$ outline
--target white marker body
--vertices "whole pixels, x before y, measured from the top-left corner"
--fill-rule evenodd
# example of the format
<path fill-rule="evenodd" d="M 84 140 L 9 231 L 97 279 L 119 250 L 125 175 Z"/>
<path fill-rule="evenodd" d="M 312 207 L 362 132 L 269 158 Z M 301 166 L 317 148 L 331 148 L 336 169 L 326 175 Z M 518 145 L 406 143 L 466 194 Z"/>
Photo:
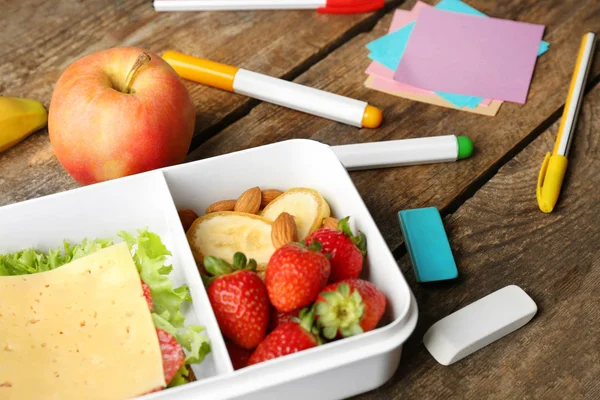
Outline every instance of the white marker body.
<path fill-rule="evenodd" d="M 418 138 L 355 144 L 333 146 L 331 147 L 346 169 L 351 170 L 401 166 L 456 161 L 458 156 L 458 142 L 456 136 L 452 135 Z"/>
<path fill-rule="evenodd" d="M 238 70 L 234 80 L 233 89 L 237 93 L 289 108 L 361 128 L 367 102 L 361 101 L 291 82 L 242 69 Z"/>
<path fill-rule="evenodd" d="M 315 9 L 325 7 L 327 0 L 155 0 L 153 4 L 155 11 L 211 11 L 234 10 L 268 10 Z"/>
<path fill-rule="evenodd" d="M 478 300 L 451 314 L 432 325 L 425 334 L 423 340 L 424 346 L 441 365 L 450 365 L 518 329 L 530 321 L 537 312 L 537 305 L 519 286 L 509 285 Z"/>

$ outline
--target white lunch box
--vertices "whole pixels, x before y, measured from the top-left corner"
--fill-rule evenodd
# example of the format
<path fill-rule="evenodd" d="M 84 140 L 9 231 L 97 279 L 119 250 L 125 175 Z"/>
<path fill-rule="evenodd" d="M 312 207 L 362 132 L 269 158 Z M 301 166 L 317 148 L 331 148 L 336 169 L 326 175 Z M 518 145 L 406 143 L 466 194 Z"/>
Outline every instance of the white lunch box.
<path fill-rule="evenodd" d="M 202 324 L 213 348 L 204 361 L 192 368 L 198 381 L 140 397 L 140 399 L 287 399 L 342 399 L 377 388 L 390 379 L 399 365 L 403 344 L 415 328 L 418 313 L 415 299 L 388 247 L 344 167 L 330 147 L 312 140 L 295 139 L 117 179 L 6 206 L 0 208 L 0 254 L 31 247 L 44 250 L 61 246 L 63 239 L 76 242 L 87 239 L 111 237 L 118 241 L 117 232 L 124 229 L 133 232 L 144 227 L 160 235 L 164 243 L 173 254 L 171 278 L 176 286 L 185 283 L 189 286 L 194 305 L 185 312 L 186 324 Z M 332 215 L 339 218 L 351 215 L 354 229 L 360 229 L 367 236 L 368 252 L 362 277 L 372 282 L 383 291 L 388 301 L 388 306 L 380 327 L 372 331 L 234 371 L 177 213 L 178 209 L 191 208 L 201 215 L 207 206 L 218 200 L 233 198 L 252 186 L 284 190 L 301 186 L 314 188 L 321 193 L 331 206 Z"/>

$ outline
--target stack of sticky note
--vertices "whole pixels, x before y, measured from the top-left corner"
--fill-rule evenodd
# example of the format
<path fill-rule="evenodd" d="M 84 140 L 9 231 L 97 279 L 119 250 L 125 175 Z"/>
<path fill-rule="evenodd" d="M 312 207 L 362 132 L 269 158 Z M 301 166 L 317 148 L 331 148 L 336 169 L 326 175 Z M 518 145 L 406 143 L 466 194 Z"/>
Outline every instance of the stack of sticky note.
<path fill-rule="evenodd" d="M 389 29 L 389 33 L 368 44 L 369 57 L 372 61 L 365 72 L 369 75 L 364 85 L 370 88 L 403 98 L 490 116 L 496 115 L 503 101 L 525 104 L 537 57 L 548 50 L 550 44 L 542 40 L 544 25 L 491 18 L 459 0 L 441 0 L 435 7 L 418 1 L 412 10 L 396 10 Z"/>

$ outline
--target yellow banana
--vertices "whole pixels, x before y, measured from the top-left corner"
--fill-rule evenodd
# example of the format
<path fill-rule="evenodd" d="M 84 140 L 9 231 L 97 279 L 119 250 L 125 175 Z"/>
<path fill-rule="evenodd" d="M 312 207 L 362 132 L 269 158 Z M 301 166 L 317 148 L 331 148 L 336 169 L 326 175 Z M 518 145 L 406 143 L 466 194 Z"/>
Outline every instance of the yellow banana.
<path fill-rule="evenodd" d="M 31 134 L 47 125 L 48 116 L 48 112 L 40 102 L 29 99 L 0 96 L 0 153 L 16 144 Z"/>

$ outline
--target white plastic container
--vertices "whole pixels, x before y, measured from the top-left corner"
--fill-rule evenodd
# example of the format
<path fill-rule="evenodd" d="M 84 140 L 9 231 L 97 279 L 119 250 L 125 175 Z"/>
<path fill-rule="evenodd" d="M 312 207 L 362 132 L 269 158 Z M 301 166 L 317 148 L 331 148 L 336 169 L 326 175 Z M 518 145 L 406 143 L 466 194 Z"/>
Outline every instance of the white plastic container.
<path fill-rule="evenodd" d="M 172 278 L 175 284 L 188 283 L 193 299 L 193 307 L 185 312 L 187 324 L 204 324 L 212 346 L 212 351 L 204 362 L 193 368 L 198 381 L 141 397 L 145 399 L 307 399 L 342 399 L 377 388 L 391 378 L 399 364 L 403 344 L 413 331 L 417 320 L 416 301 L 399 268 L 348 174 L 329 146 L 310 140 L 290 140 L 273 144 L 101 183 L 0 208 L 0 254 L 32 246 L 44 250 L 59 246 L 63 239 L 78 241 L 84 238 L 115 237 L 119 230 L 134 231 L 145 227 L 159 234 L 173 254 Z M 243 191 L 253 186 L 284 189 L 301 186 L 311 187 L 322 193 L 336 217 L 352 216 L 356 227 L 366 234 L 368 242 L 368 254 L 362 277 L 373 282 L 385 293 L 388 303 L 382 326 L 372 331 L 266 362 L 234 371 L 178 216 L 177 209 L 190 208 L 200 213 L 212 202 L 226 198 L 235 198 Z"/>

